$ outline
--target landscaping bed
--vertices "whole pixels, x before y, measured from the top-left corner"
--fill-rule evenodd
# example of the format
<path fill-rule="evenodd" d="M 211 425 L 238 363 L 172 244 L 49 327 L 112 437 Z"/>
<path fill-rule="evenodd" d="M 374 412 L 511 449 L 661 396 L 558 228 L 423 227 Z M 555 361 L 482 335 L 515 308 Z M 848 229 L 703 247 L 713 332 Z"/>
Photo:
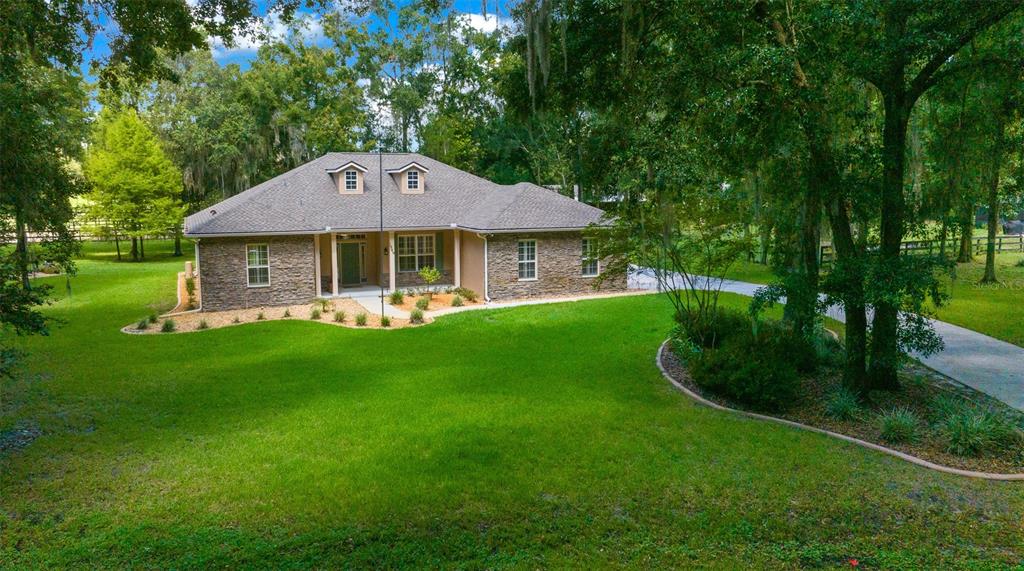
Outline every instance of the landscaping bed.
<path fill-rule="evenodd" d="M 331 325 L 354 328 L 400 328 L 418 325 L 407 319 L 389 317 L 387 326 L 383 326 L 381 316 L 368 311 L 356 301 L 349 299 L 320 300 L 311 304 L 301 304 L 277 307 L 261 307 L 213 312 L 197 311 L 159 316 L 154 314 L 141 319 L 134 324 L 124 327 L 121 331 L 134 334 L 151 334 L 198 331 L 260 321 L 283 320 L 307 320 Z M 423 323 L 427 323 L 430 319 L 424 319 Z"/>
<path fill-rule="evenodd" d="M 422 312 L 436 310 L 444 308 L 477 305 L 484 303 L 474 291 L 464 288 L 452 288 L 433 292 L 413 290 L 398 290 L 389 294 L 387 302 L 395 308 L 412 313 L 415 309 Z"/>
<path fill-rule="evenodd" d="M 661 364 L 671 377 L 705 399 L 729 408 L 765 414 L 874 443 L 941 465 L 967 470 L 992 473 L 1024 473 L 1024 444 L 1021 431 L 1024 426 L 1024 415 L 999 401 L 918 364 L 907 365 L 900 373 L 901 391 L 875 391 L 852 408 L 838 413 L 845 405 L 836 403 L 838 394 L 843 394 L 841 372 L 835 367 L 822 366 L 817 372 L 799 378 L 795 398 L 782 410 L 766 411 L 722 396 L 696 382 L 686 363 L 669 344 L 661 355 Z M 960 444 L 960 453 L 954 453 L 950 430 L 960 430 L 955 442 Z M 969 452 L 961 448 L 973 438 L 978 448 Z M 910 434 L 902 438 L 892 438 L 901 430 L 909 430 Z M 1014 433 L 991 434 L 1006 429 Z"/>

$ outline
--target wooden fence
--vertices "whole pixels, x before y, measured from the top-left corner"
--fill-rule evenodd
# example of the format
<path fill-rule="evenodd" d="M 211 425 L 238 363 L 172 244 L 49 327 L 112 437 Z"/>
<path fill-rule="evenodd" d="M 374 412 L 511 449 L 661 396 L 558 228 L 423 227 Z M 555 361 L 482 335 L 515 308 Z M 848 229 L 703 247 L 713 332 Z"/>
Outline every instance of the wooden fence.
<path fill-rule="evenodd" d="M 904 241 L 901 246 L 902 252 L 909 254 L 925 254 L 930 255 L 937 254 L 941 248 L 941 240 L 935 239 L 933 240 L 918 240 Z M 1024 252 L 1024 235 L 1000 235 L 995 237 L 994 243 L 996 252 Z M 835 259 L 835 252 L 831 244 L 823 244 L 820 248 L 819 257 L 820 263 L 824 266 L 831 264 Z M 973 255 L 979 255 L 987 251 L 988 240 L 986 236 L 971 238 L 971 247 Z M 946 253 L 955 254 L 959 252 L 960 240 L 956 238 L 946 240 Z"/>

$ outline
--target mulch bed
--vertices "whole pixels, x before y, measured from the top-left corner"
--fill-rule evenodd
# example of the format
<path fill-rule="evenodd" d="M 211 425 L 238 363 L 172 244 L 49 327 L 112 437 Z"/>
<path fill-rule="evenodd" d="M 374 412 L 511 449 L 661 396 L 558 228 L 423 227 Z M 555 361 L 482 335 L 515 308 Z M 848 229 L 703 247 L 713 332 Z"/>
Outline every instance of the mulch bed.
<path fill-rule="evenodd" d="M 1024 459 L 1010 451 L 1003 455 L 993 453 L 975 457 L 963 457 L 946 452 L 944 440 L 938 430 L 922 426 L 917 440 L 913 443 L 893 444 L 882 439 L 874 415 L 898 407 L 907 407 L 923 419 L 928 419 L 931 412 L 927 405 L 939 394 L 955 394 L 985 408 L 989 408 L 1020 419 L 1022 414 L 994 398 L 959 383 L 925 367 L 915 364 L 904 368 L 900 373 L 901 392 L 872 392 L 870 405 L 865 405 L 866 413 L 860 418 L 848 421 L 840 421 L 825 415 L 825 393 L 840 382 L 839 373 L 829 372 L 802 379 L 802 398 L 786 411 L 773 416 L 860 439 L 894 449 L 942 465 L 967 470 L 996 473 L 1024 473 Z M 724 399 L 703 389 L 694 382 L 681 359 L 667 345 L 662 354 L 661 364 L 672 378 L 707 400 L 736 410 L 749 410 L 745 406 Z"/>
<path fill-rule="evenodd" d="M 452 300 L 456 295 L 452 293 L 444 293 L 441 292 L 433 294 L 429 301 L 428 309 L 425 311 L 432 311 L 451 307 Z M 406 311 L 411 311 L 416 308 L 416 301 L 427 296 L 423 295 L 405 295 L 402 304 L 392 306 L 398 309 Z M 471 302 L 463 297 L 463 306 L 479 305 L 482 303 L 479 298 L 475 301 Z"/>

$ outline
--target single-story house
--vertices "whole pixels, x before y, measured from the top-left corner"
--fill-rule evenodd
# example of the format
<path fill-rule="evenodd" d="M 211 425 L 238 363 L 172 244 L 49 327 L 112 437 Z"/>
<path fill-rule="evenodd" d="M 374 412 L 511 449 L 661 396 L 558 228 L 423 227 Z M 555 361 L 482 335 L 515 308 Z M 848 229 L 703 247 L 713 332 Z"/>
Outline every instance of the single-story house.
<path fill-rule="evenodd" d="M 200 305 L 205 311 L 301 303 L 323 296 L 342 296 L 383 286 L 387 291 L 424 285 L 418 271 L 430 265 L 441 271 L 440 285 L 470 288 L 488 300 L 590 293 L 602 268 L 594 242 L 583 235 L 586 227 L 603 222 L 603 211 L 535 184 L 500 185 L 416 153 L 330 153 L 185 218 L 185 235 L 195 239 L 200 285 Z M 601 290 L 625 290 L 625 279 L 610 279 L 601 284 Z"/>

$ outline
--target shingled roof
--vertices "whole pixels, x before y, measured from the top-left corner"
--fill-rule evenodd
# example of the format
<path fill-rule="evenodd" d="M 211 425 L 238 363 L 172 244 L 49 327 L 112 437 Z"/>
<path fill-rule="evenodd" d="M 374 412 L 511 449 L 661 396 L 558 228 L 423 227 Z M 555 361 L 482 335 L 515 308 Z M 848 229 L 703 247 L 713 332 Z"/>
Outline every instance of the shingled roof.
<path fill-rule="evenodd" d="M 419 154 L 411 153 L 389 153 L 381 155 L 383 170 L 383 225 L 386 230 L 459 228 L 480 232 L 505 232 L 523 230 L 581 229 L 602 222 L 604 211 L 530 183 L 500 185 Z M 187 217 L 184 232 L 189 236 L 265 234 L 296 234 L 322 232 L 329 228 L 335 231 L 371 231 L 381 227 L 380 201 L 381 179 L 377 153 L 330 153 Z M 365 167 L 363 194 L 341 194 L 329 171 L 351 162 Z M 394 177 L 386 171 L 401 169 L 413 162 L 429 170 L 423 194 L 402 194 Z"/>

